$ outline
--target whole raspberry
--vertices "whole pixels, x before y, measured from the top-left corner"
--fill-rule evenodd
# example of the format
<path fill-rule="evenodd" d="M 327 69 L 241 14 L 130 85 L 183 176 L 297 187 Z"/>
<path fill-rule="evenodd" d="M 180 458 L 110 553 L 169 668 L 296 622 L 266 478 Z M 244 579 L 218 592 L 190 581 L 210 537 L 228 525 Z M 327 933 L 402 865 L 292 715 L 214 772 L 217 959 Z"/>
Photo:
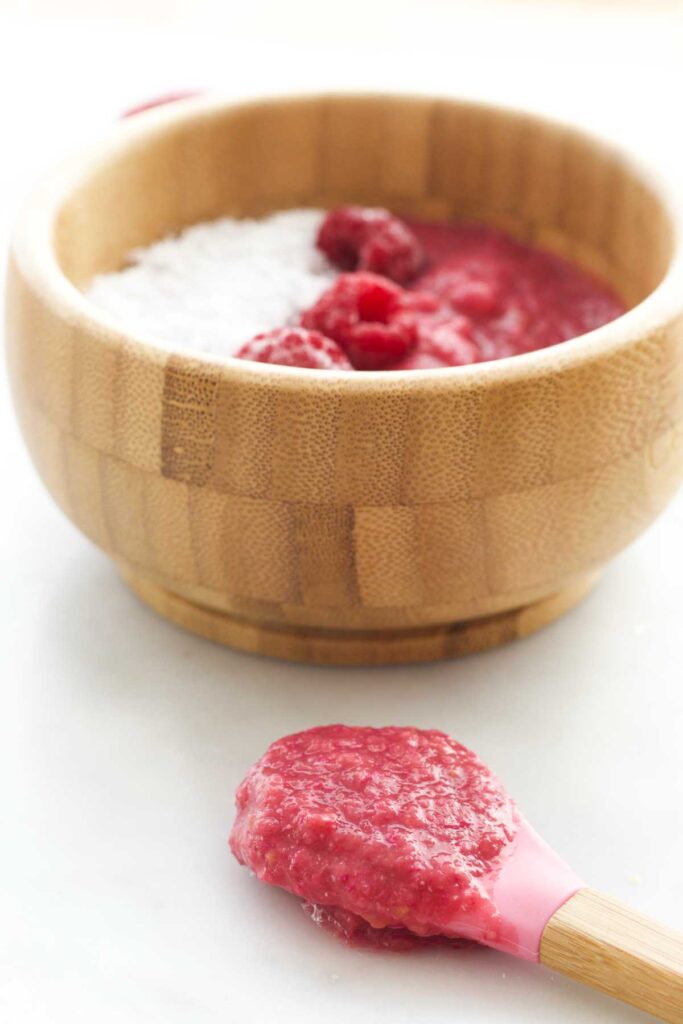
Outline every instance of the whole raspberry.
<path fill-rule="evenodd" d="M 351 364 L 342 350 L 334 341 L 317 331 L 294 327 L 282 327 L 256 336 L 244 344 L 236 354 L 236 358 L 266 363 L 308 368 L 335 370 L 353 370 Z"/>
<path fill-rule="evenodd" d="M 341 270 L 367 270 L 384 276 L 401 283 L 406 283 L 418 273 L 424 262 L 424 255 L 417 239 L 404 222 L 386 210 L 356 206 L 343 206 L 330 211 L 323 220 L 317 236 L 317 247 Z"/>
<path fill-rule="evenodd" d="M 353 337 L 345 349 L 355 368 L 361 370 L 377 370 L 390 368 L 398 360 L 404 357 L 415 343 L 415 332 L 412 325 L 400 324 L 387 324 L 367 322 L 359 324 L 353 333 Z"/>
<path fill-rule="evenodd" d="M 383 275 L 399 283 L 407 283 L 418 274 L 424 263 L 424 256 L 418 241 L 408 227 L 398 218 L 393 217 L 385 223 L 377 226 L 369 235 L 359 254 L 359 268 Z"/>
<path fill-rule="evenodd" d="M 316 245 L 328 258 L 333 263 L 342 270 L 354 270 L 358 267 L 360 250 L 367 240 L 371 231 L 391 219 L 391 215 L 388 210 L 356 206 L 342 206 L 329 211 L 326 215 L 319 229 L 316 241 Z"/>
<path fill-rule="evenodd" d="M 416 341 L 416 329 L 413 317 L 401 316 L 405 291 L 378 275 L 362 272 L 353 274 L 342 274 L 311 308 L 301 315 L 301 326 L 319 331 L 336 341 L 346 353 L 356 370 L 382 369 L 403 358 Z"/>

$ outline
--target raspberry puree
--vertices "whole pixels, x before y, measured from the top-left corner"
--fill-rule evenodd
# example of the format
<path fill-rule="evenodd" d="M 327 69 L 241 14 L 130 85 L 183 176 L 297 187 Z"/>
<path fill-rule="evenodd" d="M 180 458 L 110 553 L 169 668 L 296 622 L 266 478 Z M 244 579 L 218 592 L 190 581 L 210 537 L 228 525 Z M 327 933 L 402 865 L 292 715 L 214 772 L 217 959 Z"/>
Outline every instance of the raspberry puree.
<path fill-rule="evenodd" d="M 500 944 L 504 924 L 493 896 L 494 885 L 520 827 L 521 819 L 513 802 L 494 775 L 472 752 L 440 731 L 406 727 L 364 728 L 333 725 L 311 729 L 276 741 L 249 771 L 237 792 L 237 814 L 230 838 L 232 853 L 264 882 L 282 887 L 301 898 L 313 919 L 349 939 L 358 938 L 391 948 L 400 948 L 410 936 L 475 937 L 488 944 Z"/>
<path fill-rule="evenodd" d="M 603 283 L 558 256 L 519 241 L 494 228 L 473 224 L 424 222 L 400 219 L 386 210 L 351 206 L 332 210 L 322 219 L 315 245 L 342 273 L 312 306 L 300 312 L 300 327 L 325 336 L 344 352 L 354 370 L 408 370 L 457 366 L 517 355 L 554 345 L 596 328 L 620 316 L 626 309 L 617 296 Z M 297 355 L 259 360 L 302 366 L 319 366 L 314 353 L 305 354 L 300 341 Z M 249 342 L 237 354 L 238 358 L 253 358 Z M 341 368 L 337 359 L 328 368 Z"/>
<path fill-rule="evenodd" d="M 477 347 L 479 361 L 497 359 L 555 345 L 610 322 L 625 312 L 625 306 L 608 286 L 560 257 L 539 248 L 519 242 L 502 232 L 486 226 L 461 224 L 432 224 L 411 222 L 410 226 L 424 249 L 427 267 L 411 284 L 411 288 L 432 294 L 441 302 L 443 311 L 455 311 L 467 320 L 465 334 Z"/>

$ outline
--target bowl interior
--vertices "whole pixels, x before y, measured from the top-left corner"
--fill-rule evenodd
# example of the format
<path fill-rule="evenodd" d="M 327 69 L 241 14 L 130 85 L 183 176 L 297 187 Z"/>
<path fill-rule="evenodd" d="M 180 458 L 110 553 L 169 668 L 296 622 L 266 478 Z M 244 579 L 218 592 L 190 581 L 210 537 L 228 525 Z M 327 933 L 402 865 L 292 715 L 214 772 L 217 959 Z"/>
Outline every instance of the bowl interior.
<path fill-rule="evenodd" d="M 88 165 L 61 205 L 55 229 L 56 258 L 68 278 L 79 287 L 95 274 L 120 267 L 129 251 L 194 222 L 224 215 L 258 215 L 277 209 L 306 205 L 328 206 L 347 201 L 381 205 L 428 219 L 462 218 L 493 223 L 520 237 L 555 250 L 609 280 L 629 305 L 636 305 L 656 287 L 666 272 L 673 245 L 670 220 L 659 197 L 622 153 L 589 135 L 529 115 L 456 101 L 395 97 L 336 97 L 260 101 L 225 107 L 192 102 L 178 105 L 177 111 L 141 115 L 138 123 L 123 127 L 108 149 Z"/>

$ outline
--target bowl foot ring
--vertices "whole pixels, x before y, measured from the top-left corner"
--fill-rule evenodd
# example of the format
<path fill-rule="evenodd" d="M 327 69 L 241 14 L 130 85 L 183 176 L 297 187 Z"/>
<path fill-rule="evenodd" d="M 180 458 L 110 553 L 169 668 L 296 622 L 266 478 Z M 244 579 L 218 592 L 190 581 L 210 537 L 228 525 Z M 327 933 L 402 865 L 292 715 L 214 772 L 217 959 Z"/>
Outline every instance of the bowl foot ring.
<path fill-rule="evenodd" d="M 551 623 L 578 604 L 594 587 L 601 574 L 593 573 L 583 577 L 562 591 L 523 607 L 481 618 L 432 627 L 394 631 L 348 631 L 272 626 L 245 619 L 191 602 L 124 566 L 120 566 L 123 576 L 132 589 L 144 602 L 173 623 L 210 640 L 247 652 L 290 661 L 329 665 L 383 665 L 435 661 L 459 657 L 499 646 L 524 637 Z"/>

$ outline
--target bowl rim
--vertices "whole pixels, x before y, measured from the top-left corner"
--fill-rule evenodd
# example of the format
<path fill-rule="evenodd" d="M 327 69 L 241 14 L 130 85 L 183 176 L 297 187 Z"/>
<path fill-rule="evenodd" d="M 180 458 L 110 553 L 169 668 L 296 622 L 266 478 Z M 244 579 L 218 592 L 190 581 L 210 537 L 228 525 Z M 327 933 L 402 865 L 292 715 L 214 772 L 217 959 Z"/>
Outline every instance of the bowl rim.
<path fill-rule="evenodd" d="M 653 167 L 627 145 L 571 121 L 524 108 L 452 95 L 383 91 L 332 91 L 266 95 L 238 99 L 215 92 L 185 97 L 118 121 L 95 142 L 46 173 L 24 200 L 12 234 L 9 256 L 40 298 L 61 319 L 105 346 L 125 349 L 145 363 L 166 364 L 169 358 L 199 372 L 202 367 L 233 381 L 276 383 L 282 387 L 314 387 L 395 390 L 397 386 L 435 388 L 474 387 L 536 376 L 603 357 L 661 329 L 683 312 L 683 195 L 673 176 Z M 89 300 L 60 268 L 53 242 L 53 227 L 63 204 L 73 190 L 113 156 L 148 137 L 163 135 L 170 126 L 214 115 L 223 110 L 246 110 L 255 106 L 343 100 L 452 103 L 472 109 L 506 113 L 570 131 L 619 155 L 636 177 L 657 196 L 669 218 L 672 231 L 672 255 L 662 280 L 642 301 L 608 324 L 552 346 L 513 356 L 462 366 L 415 370 L 344 371 L 313 369 L 268 364 L 159 344 L 141 332 L 128 330 Z"/>

